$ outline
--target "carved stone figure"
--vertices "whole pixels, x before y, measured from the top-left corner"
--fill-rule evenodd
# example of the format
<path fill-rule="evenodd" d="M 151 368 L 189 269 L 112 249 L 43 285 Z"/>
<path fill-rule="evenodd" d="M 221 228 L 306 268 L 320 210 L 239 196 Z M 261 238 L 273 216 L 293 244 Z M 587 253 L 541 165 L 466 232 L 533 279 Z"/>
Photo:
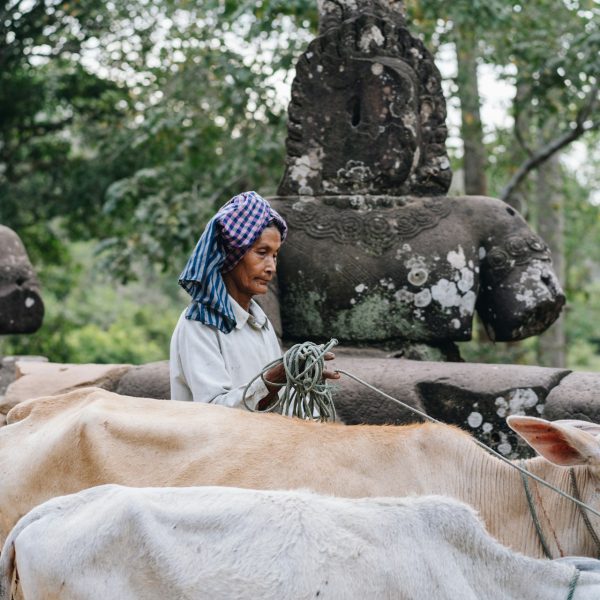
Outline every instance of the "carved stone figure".
<path fill-rule="evenodd" d="M 552 267 L 549 250 L 512 208 L 497 199 L 478 197 L 446 197 L 452 175 L 445 147 L 446 113 L 440 75 L 427 48 L 405 27 L 403 3 L 393 0 L 320 0 L 321 35 L 310 43 L 298 62 L 289 109 L 286 168 L 273 204 L 289 221 L 290 234 L 282 250 L 278 271 L 284 340 L 337 338 L 347 344 L 378 343 L 394 347 L 423 342 L 440 349 L 445 345 L 471 339 L 473 312 L 479 313 L 492 340 L 513 342 L 542 332 L 558 317 L 565 299 Z"/>
<path fill-rule="evenodd" d="M 345 343 L 388 342 L 399 339 L 437 343 L 445 340 L 462 341 L 470 339 L 474 312 L 478 311 L 491 338 L 500 341 L 518 340 L 541 332 L 555 320 L 564 302 L 562 291 L 552 270 L 548 248 L 529 228 L 520 215 L 502 201 L 484 197 L 332 197 L 272 199 L 272 204 L 289 221 L 290 232 L 281 256 L 278 271 L 283 327 L 285 338 L 323 340 L 334 336 Z"/>
<path fill-rule="evenodd" d="M 437 195 L 446 193 L 451 180 L 450 165 L 444 144 L 447 133 L 445 122 L 446 113 L 440 75 L 429 52 L 405 27 L 372 15 L 361 15 L 315 39 L 298 61 L 289 109 L 286 169 L 278 190 L 279 196 L 337 194 Z"/>
<path fill-rule="evenodd" d="M 319 22 L 319 34 L 323 34 L 333 27 L 337 27 L 340 23 L 365 13 L 376 16 L 382 17 L 404 27 L 405 23 L 405 9 L 403 0 L 317 0 L 318 9 L 320 17 Z"/>
<path fill-rule="evenodd" d="M 44 312 L 44 307 L 40 293 L 39 283 L 24 246 L 18 235 L 12 230 L 7 227 L 0 225 L 0 334 L 27 333 L 35 332 L 42 324 Z"/>

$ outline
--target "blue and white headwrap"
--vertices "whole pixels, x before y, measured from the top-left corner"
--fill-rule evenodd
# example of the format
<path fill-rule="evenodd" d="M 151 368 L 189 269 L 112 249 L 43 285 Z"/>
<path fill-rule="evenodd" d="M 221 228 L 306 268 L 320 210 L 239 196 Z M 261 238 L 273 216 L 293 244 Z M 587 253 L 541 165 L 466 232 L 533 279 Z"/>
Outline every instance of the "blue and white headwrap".
<path fill-rule="evenodd" d="M 216 327 L 224 333 L 232 331 L 236 324 L 235 318 L 222 274 L 231 271 L 257 240 L 268 225 L 274 223 L 280 231 L 283 242 L 287 233 L 287 226 L 283 218 L 259 195 L 253 191 L 248 191 L 234 197 L 220 209 L 207 225 L 184 269 L 179 278 L 179 283 L 191 296 L 192 300 L 185 315 L 187 319 L 199 321 Z"/>

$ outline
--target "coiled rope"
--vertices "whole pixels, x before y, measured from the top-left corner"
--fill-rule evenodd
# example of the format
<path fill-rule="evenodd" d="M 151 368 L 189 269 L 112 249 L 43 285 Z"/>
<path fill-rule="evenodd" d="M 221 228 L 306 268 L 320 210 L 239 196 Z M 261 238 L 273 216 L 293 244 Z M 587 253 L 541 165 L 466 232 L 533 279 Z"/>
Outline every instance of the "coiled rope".
<path fill-rule="evenodd" d="M 271 412 L 279 408 L 282 414 L 318 421 L 335 420 L 336 414 L 331 392 L 332 388 L 323 379 L 325 356 L 338 342 L 334 337 L 326 344 L 318 345 L 312 342 L 306 342 L 294 345 L 286 352 L 281 359 L 277 359 L 266 365 L 260 373 L 250 381 L 244 390 L 242 401 L 246 408 L 253 412 Z M 278 400 L 263 410 L 258 411 L 248 405 L 246 398 L 247 391 L 251 384 L 259 378 L 266 384 L 283 388 L 283 391 L 278 393 Z M 265 373 L 278 364 L 283 364 L 286 376 L 286 383 L 271 382 L 265 379 Z"/>

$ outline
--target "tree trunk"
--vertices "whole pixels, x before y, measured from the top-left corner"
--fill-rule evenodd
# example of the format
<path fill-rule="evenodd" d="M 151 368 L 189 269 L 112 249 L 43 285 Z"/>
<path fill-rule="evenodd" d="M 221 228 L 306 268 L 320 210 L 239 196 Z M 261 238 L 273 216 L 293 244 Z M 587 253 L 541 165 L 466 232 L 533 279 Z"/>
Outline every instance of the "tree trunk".
<path fill-rule="evenodd" d="M 529 114 L 527 110 L 523 110 L 524 99 L 528 96 L 530 86 L 526 83 L 521 82 L 517 83 L 515 96 L 513 100 L 513 112 L 515 119 L 513 130 L 514 140 L 511 147 L 508 151 L 510 159 L 510 169 L 507 174 L 507 180 L 512 179 L 519 165 L 523 164 L 532 153 L 530 139 L 530 133 L 531 129 L 530 124 Z M 520 212 L 527 221 L 529 208 L 526 200 L 531 196 L 531 183 L 526 181 L 517 189 L 515 189 L 503 200 Z"/>
<path fill-rule="evenodd" d="M 457 77 L 458 94 L 461 110 L 461 135 L 464 150 L 463 161 L 464 191 L 468 195 L 487 195 L 487 180 L 485 171 L 486 159 L 485 148 L 483 142 L 483 131 L 480 113 L 480 102 L 477 67 L 478 49 L 477 41 L 473 34 L 459 29 L 456 33 Z M 476 316 L 474 329 L 478 343 L 486 343 L 490 340 L 480 319 Z"/>
<path fill-rule="evenodd" d="M 559 153 L 555 153 L 537 169 L 536 188 L 538 219 L 538 233 L 550 248 L 552 254 L 554 269 L 561 284 L 564 288 L 565 280 L 564 239 L 564 207 L 563 198 L 560 187 L 561 183 L 561 171 L 559 159 Z M 538 339 L 538 363 L 542 366 L 562 368 L 566 367 L 566 341 L 563 315 Z"/>
<path fill-rule="evenodd" d="M 465 192 L 469 195 L 487 195 L 487 181 L 485 172 L 486 160 L 485 148 L 483 142 L 483 131 L 480 114 L 480 99 L 478 87 L 477 61 L 478 55 L 478 45 L 473 33 L 459 30 L 457 32 L 456 47 L 458 70 L 457 80 L 458 88 L 458 95 L 461 107 L 461 135 L 464 147 L 463 167 L 464 173 Z"/>

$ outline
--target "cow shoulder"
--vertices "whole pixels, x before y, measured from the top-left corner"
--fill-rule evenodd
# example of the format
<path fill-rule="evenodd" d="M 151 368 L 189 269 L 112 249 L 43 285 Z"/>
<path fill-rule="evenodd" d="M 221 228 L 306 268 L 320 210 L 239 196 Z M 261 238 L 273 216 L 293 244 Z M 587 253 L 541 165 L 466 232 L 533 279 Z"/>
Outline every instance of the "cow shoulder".
<path fill-rule="evenodd" d="M 43 421 L 75 407 L 79 407 L 83 404 L 89 403 L 98 397 L 111 392 L 97 388 L 88 388 L 75 389 L 69 392 L 52 396 L 44 396 L 27 400 L 17 405 L 8 412 L 7 419 L 8 425 L 21 421 L 27 418 Z"/>

